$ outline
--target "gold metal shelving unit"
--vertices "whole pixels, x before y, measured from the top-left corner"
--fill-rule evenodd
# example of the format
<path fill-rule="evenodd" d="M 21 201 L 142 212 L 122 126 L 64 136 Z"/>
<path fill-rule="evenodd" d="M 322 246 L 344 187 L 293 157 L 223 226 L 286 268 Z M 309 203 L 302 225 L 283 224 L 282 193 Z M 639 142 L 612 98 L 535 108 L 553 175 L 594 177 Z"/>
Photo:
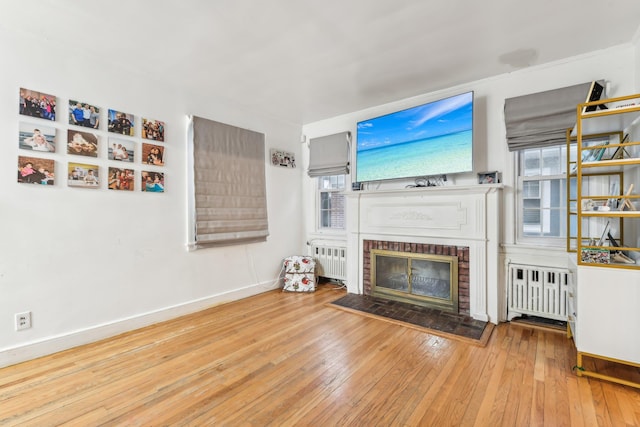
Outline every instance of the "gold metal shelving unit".
<path fill-rule="evenodd" d="M 574 327 L 578 329 L 576 372 L 578 376 L 587 376 L 639 388 L 640 383 L 623 378 L 586 369 L 583 365 L 584 357 L 639 368 L 638 360 L 621 360 L 616 354 L 629 354 L 629 352 L 617 353 L 600 344 L 593 343 L 603 342 L 604 335 L 613 333 L 598 328 L 600 316 L 609 316 L 613 324 L 623 326 L 625 322 L 638 317 L 621 313 L 603 312 L 599 310 L 598 298 L 611 291 L 605 286 L 600 287 L 585 271 L 591 267 L 599 267 L 628 270 L 617 274 L 624 276 L 627 284 L 633 286 L 640 276 L 640 258 L 634 259 L 633 254 L 639 252 L 638 244 L 640 232 L 640 177 L 640 141 L 627 141 L 628 135 L 620 135 L 617 142 L 604 145 L 589 145 L 588 140 L 591 136 L 619 132 L 627 132 L 636 120 L 640 120 L 640 94 L 579 104 L 577 108 L 577 121 L 575 131 L 566 137 L 569 145 L 575 137 L 576 150 L 575 177 L 570 174 L 570 160 L 568 159 L 568 180 L 575 178 L 577 190 L 576 197 L 572 199 L 569 189 L 567 196 L 568 204 L 573 203 L 577 232 L 575 239 L 575 250 L 579 276 L 584 278 L 586 289 L 579 283 L 571 289 L 569 298 L 574 310 L 568 323 L 568 336 L 576 335 Z M 620 183 L 616 191 L 603 191 L 603 185 L 591 185 L 590 180 L 609 179 L 617 175 Z M 592 234 L 592 226 L 605 224 L 615 223 L 617 234 L 606 240 L 606 230 L 601 230 L 598 240 Z M 636 340 L 637 336 L 621 333 L 618 340 Z M 587 298 L 588 303 L 577 304 L 577 298 Z M 597 270 L 597 277 L 606 277 L 603 270 Z M 580 349 L 597 348 L 597 354 Z M 567 250 L 573 249 L 569 238 L 567 238 Z M 587 307 L 587 313 L 579 311 L 581 307 Z M 626 295 L 612 296 L 624 299 Z M 626 304 L 627 309 L 634 304 Z M 606 104 L 607 109 L 599 108 Z M 619 257 L 622 253 L 626 259 Z"/>
<path fill-rule="evenodd" d="M 629 152 L 636 152 L 640 145 L 640 141 L 625 141 L 624 137 L 617 142 L 604 145 L 588 145 L 587 141 L 594 135 L 605 135 L 625 131 L 640 115 L 640 104 L 635 104 L 616 108 L 617 105 L 632 101 L 638 102 L 640 95 L 629 96 L 607 99 L 578 105 L 575 136 L 577 149 L 576 168 L 577 192 L 576 204 L 577 212 L 577 241 L 578 265 L 595 265 L 602 267 L 640 269 L 640 264 L 625 262 L 617 262 L 611 259 L 611 252 L 636 252 L 640 251 L 634 244 L 625 246 L 626 242 L 636 241 L 637 236 L 625 236 L 619 231 L 616 237 L 619 242 L 609 242 L 604 244 L 602 237 L 594 244 L 594 237 L 585 233 L 583 219 L 590 220 L 607 219 L 618 223 L 617 229 L 621 230 L 626 219 L 640 220 L 640 210 L 636 210 L 634 202 L 640 200 L 640 195 L 633 194 L 634 183 L 624 186 L 624 176 L 629 168 L 639 167 L 640 160 L 638 156 L 628 155 Z M 585 194 L 585 183 L 594 175 L 612 175 L 619 174 L 620 184 L 617 194 Z M 603 158 L 601 152 L 613 152 L 613 157 Z M 612 105 L 607 109 L 596 109 L 603 104 Z M 590 203 L 604 210 L 587 207 Z M 615 206 L 608 206 L 607 202 L 615 200 Z M 585 111 L 586 107 L 597 108 L 593 111 Z M 636 185 L 635 190 L 640 190 L 640 185 Z"/>

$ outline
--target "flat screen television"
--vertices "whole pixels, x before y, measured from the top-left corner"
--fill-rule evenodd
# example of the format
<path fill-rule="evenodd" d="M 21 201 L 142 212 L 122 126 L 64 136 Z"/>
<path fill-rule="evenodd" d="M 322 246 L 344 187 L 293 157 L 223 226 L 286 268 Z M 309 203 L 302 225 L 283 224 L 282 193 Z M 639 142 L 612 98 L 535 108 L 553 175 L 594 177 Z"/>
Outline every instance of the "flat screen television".
<path fill-rule="evenodd" d="M 473 91 L 406 109 L 382 116 L 362 121 L 357 124 L 356 181 L 363 182 L 432 176 L 469 172 L 473 171 Z"/>

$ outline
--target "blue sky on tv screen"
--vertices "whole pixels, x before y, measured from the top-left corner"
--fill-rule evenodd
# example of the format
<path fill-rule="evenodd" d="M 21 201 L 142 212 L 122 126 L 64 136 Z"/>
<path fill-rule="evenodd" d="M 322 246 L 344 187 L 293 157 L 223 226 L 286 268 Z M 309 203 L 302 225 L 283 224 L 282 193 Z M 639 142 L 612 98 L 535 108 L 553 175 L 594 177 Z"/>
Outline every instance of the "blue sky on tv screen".
<path fill-rule="evenodd" d="M 473 113 L 473 91 L 419 106 L 394 113 L 364 121 L 358 123 L 357 136 L 357 151 L 363 151 L 446 135 L 452 134 L 472 129 Z"/>

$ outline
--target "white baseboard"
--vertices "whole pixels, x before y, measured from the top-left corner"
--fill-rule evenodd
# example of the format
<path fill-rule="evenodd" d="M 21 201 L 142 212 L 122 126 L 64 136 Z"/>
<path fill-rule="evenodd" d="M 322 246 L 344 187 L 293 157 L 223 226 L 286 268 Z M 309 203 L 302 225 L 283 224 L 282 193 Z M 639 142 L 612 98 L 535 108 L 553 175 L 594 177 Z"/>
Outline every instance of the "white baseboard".
<path fill-rule="evenodd" d="M 185 315 L 203 310 L 212 306 L 230 302 L 262 293 L 279 288 L 279 282 L 271 281 L 227 292 L 182 304 L 139 315 L 92 327 L 46 338 L 15 347 L 0 350 L 0 368 L 26 361 L 82 345 L 94 342 L 130 331 Z"/>

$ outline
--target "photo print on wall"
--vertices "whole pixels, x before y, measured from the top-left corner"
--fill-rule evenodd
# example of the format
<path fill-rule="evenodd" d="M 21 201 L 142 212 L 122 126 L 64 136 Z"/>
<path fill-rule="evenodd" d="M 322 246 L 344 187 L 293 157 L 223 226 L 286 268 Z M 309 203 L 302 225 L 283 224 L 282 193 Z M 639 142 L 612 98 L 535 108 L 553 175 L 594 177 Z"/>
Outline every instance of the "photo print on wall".
<path fill-rule="evenodd" d="M 69 124 L 74 125 L 96 129 L 99 129 L 100 119 L 100 108 L 85 102 L 81 102 L 74 100 L 69 100 Z"/>
<path fill-rule="evenodd" d="M 271 149 L 271 161 L 272 165 L 277 166 L 287 167 L 294 168 L 296 167 L 295 158 L 295 154 L 293 153 L 280 150 L 276 149 Z"/>
<path fill-rule="evenodd" d="M 128 136 L 134 136 L 134 115 L 110 109 L 108 111 L 108 131 L 110 132 Z"/>
<path fill-rule="evenodd" d="M 152 171 L 141 171 L 141 191 L 146 192 L 164 192 L 165 186 L 165 181 L 164 174 Z"/>
<path fill-rule="evenodd" d="M 142 146 L 142 162 L 148 165 L 164 166 L 165 162 L 165 148 L 162 146 L 153 144 L 143 143 Z"/>
<path fill-rule="evenodd" d="M 91 157 L 98 157 L 98 153 L 99 137 L 92 133 L 74 130 L 67 130 L 67 153 Z"/>
<path fill-rule="evenodd" d="M 109 167 L 108 171 L 109 177 L 108 187 L 110 190 L 133 191 L 134 189 L 134 178 L 135 174 L 133 169 L 124 169 L 112 167 Z"/>
<path fill-rule="evenodd" d="M 17 183 L 24 183 L 48 185 L 54 185 L 55 161 L 50 159 L 46 159 L 24 156 L 18 156 L 18 164 Z"/>
<path fill-rule="evenodd" d="M 20 122 L 19 125 L 19 148 L 27 150 L 46 152 L 55 152 L 56 141 L 55 143 L 56 130 L 54 127 L 48 126 L 43 126 L 35 124 Z"/>
<path fill-rule="evenodd" d="M 19 93 L 20 98 L 19 114 L 47 120 L 55 121 L 56 117 L 56 96 L 23 88 L 20 88 Z"/>
<path fill-rule="evenodd" d="M 76 163 L 69 162 L 68 165 L 68 186 L 74 187 L 99 188 L 99 166 L 95 165 Z"/>
<path fill-rule="evenodd" d="M 165 123 L 160 121 L 144 118 L 142 118 L 142 138 L 152 140 L 163 142 L 164 141 L 164 137 Z"/>
<path fill-rule="evenodd" d="M 127 140 L 109 137 L 108 152 L 108 159 L 113 160 L 127 162 L 134 162 L 135 152 L 135 142 Z"/>

